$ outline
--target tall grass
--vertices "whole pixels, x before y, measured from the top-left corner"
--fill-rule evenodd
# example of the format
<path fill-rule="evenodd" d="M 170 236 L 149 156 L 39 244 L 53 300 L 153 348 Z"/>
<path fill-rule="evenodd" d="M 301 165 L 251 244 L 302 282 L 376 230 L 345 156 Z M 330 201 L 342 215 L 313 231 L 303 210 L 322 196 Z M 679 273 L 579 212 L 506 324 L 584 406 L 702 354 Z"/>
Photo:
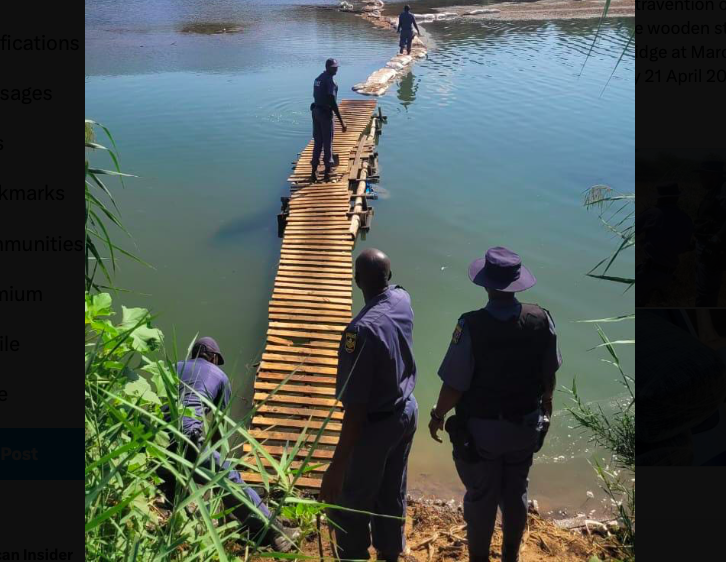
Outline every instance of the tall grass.
<path fill-rule="evenodd" d="M 326 509 L 339 509 L 302 496 L 296 485 L 299 478 L 314 468 L 309 462 L 332 416 L 333 408 L 314 434 L 305 427 L 295 443 L 289 443 L 287 453 L 277 460 L 245 429 L 262 402 L 241 419 L 234 419 L 201 396 L 210 414 L 204 421 L 206 440 L 198 446 L 181 432 L 183 416 L 196 416 L 180 402 L 176 346 L 167 347 L 162 332 L 154 326 L 148 310 L 121 306 L 120 315 L 115 312 L 111 295 L 101 289 L 113 286 L 113 274 L 120 256 L 136 257 L 118 248 L 109 234 L 109 223 L 126 233 L 106 179 L 131 177 L 121 172 L 112 133 L 93 121 L 86 120 L 85 149 L 109 153 L 114 170 L 93 167 L 86 159 L 85 410 L 85 510 L 86 560 L 223 560 L 240 555 L 244 560 L 262 553 L 261 542 L 270 522 L 255 536 L 244 530 L 225 506 L 244 504 L 253 514 L 262 515 L 244 491 L 227 478 L 230 469 L 257 474 L 262 482 L 259 488 L 274 516 L 283 512 L 300 522 L 309 522 Z M 219 471 L 201 466 L 214 449 L 230 459 L 241 456 L 229 469 Z M 164 477 L 175 480 L 174 498 L 160 498 L 159 487 Z M 112 150 L 95 142 L 95 128 L 100 128 L 112 144 Z M 292 464 L 312 434 L 312 444 L 301 462 Z M 290 555 L 266 552 L 265 557 L 290 559 Z M 250 452 L 240 455 L 243 444 L 250 444 Z M 106 286 L 96 279 L 102 272 Z M 186 454 L 191 447 L 194 455 Z"/>
<path fill-rule="evenodd" d="M 596 329 L 601 342 L 596 348 L 607 351 L 608 358 L 603 360 L 615 368 L 625 392 L 625 398 L 616 405 L 614 412 L 606 413 L 600 406 L 594 407 L 585 401 L 579 393 L 575 379 L 569 391 L 573 404 L 567 409 L 577 425 L 588 434 L 589 440 L 610 453 L 610 461 L 605 465 L 595 458 L 592 464 L 617 516 L 620 527 L 612 546 L 616 556 L 624 560 L 635 561 L 635 449 L 636 445 L 634 380 L 623 368 L 617 350 L 618 345 L 635 345 L 635 340 L 610 340 L 599 324 L 635 320 L 634 312 L 612 317 L 583 321 L 596 324 Z M 605 186 L 595 186 L 586 192 L 585 207 L 598 210 L 600 219 L 608 231 L 616 237 L 617 243 L 613 253 L 599 262 L 587 275 L 593 278 L 626 285 L 627 290 L 635 285 L 634 277 L 610 274 L 610 270 L 622 254 L 635 245 L 634 213 L 635 195 L 617 193 Z"/>

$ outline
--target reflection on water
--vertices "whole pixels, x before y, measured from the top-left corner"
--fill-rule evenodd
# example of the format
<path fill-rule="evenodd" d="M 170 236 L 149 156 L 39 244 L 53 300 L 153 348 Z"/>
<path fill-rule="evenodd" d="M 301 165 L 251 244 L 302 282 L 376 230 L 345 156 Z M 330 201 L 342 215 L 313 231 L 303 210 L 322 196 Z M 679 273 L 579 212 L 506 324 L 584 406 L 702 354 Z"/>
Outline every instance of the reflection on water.
<path fill-rule="evenodd" d="M 413 70 L 401 78 L 398 84 L 397 94 L 402 106 L 407 107 L 415 101 L 416 91 L 418 87 Z"/>
<path fill-rule="evenodd" d="M 575 320 L 612 316 L 633 310 L 632 296 L 615 287 L 586 278 L 583 274 L 612 251 L 613 241 L 581 204 L 584 189 L 603 182 L 625 192 L 634 189 L 634 59 L 630 48 L 602 98 L 601 91 L 627 41 L 633 21 L 608 20 L 584 71 L 579 75 L 597 25 L 596 20 L 549 22 L 441 22 L 425 26 L 435 49 L 379 101 L 389 119 L 380 141 L 381 191 L 372 228 L 362 245 L 382 247 L 393 259 L 395 280 L 411 293 L 416 317 L 415 350 L 421 378 L 416 393 L 424 413 L 434 401 L 439 385 L 436 372 L 459 314 L 483 305 L 484 295 L 466 278 L 467 263 L 493 245 L 505 244 L 519 252 L 538 277 L 538 285 L 522 297 L 550 308 L 557 324 L 564 360 L 558 382 L 568 387 L 575 376 L 586 398 L 608 407 L 622 395 L 615 371 L 599 359 L 597 332 Z M 313 80 L 329 55 L 340 59 L 340 97 L 358 98 L 350 89 L 397 52 L 397 36 L 353 16 L 319 6 L 286 2 L 88 0 L 86 4 L 86 115 L 110 127 L 120 148 L 123 168 L 140 176 L 116 196 L 139 254 L 156 268 L 152 271 L 130 263 L 118 275 L 120 285 L 152 296 L 129 296 L 126 304 L 154 309 L 166 334 L 175 333 L 181 350 L 197 332 L 215 336 L 226 352 L 226 371 L 233 377 L 239 414 L 250 403 L 252 366 L 263 347 L 267 307 L 279 250 L 275 220 L 292 161 L 312 134 L 309 107 Z M 554 426 L 532 473 L 532 490 L 544 509 L 581 506 L 585 490 L 598 488 L 587 460 L 593 451 L 562 412 L 567 395 L 556 393 Z M 421 425 L 411 457 L 411 487 L 429 492 L 438 485 L 458 495 L 461 490 L 446 445 L 436 445 Z M 206 22 L 237 22 L 242 33 L 179 33 L 182 26 Z M 608 324 L 607 333 L 614 339 L 631 339 L 632 324 Z M 633 372 L 632 349 L 622 348 L 623 363 Z"/>

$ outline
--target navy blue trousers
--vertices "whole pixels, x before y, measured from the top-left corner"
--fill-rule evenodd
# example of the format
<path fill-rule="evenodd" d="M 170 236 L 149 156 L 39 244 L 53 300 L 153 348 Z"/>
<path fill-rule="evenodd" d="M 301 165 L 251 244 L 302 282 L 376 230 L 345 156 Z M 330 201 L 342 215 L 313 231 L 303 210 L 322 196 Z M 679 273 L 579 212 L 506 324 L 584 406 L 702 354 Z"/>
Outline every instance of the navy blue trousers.
<path fill-rule="evenodd" d="M 357 442 L 346 470 L 341 498 L 336 503 L 341 506 L 383 515 L 406 517 L 407 463 L 418 419 L 418 404 L 412 395 L 402 411 L 378 422 L 367 422 Z M 368 559 L 371 542 L 378 552 L 388 557 L 395 557 L 405 551 L 405 521 L 401 519 L 376 517 L 337 510 L 332 510 L 329 517 L 344 530 L 336 530 L 336 539 L 341 559 Z"/>
<path fill-rule="evenodd" d="M 470 555 L 488 558 L 496 519 L 497 508 L 501 509 L 503 533 L 502 561 L 515 560 L 518 552 L 527 520 L 528 503 L 527 499 L 528 475 L 539 436 L 537 425 L 541 414 L 537 411 L 526 417 L 525 423 L 520 426 L 506 421 L 471 419 L 469 425 L 481 459 L 475 462 L 468 462 L 455 458 L 456 469 L 466 489 L 464 500 L 464 518 L 467 524 L 467 536 Z"/>
<path fill-rule="evenodd" d="M 402 53 L 404 48 L 406 49 L 408 54 L 410 54 L 413 39 L 414 35 L 413 34 L 413 30 L 402 30 L 400 33 L 400 37 L 399 44 L 400 50 Z"/>
<path fill-rule="evenodd" d="M 332 147 L 334 131 L 332 111 L 316 107 L 312 110 L 314 146 L 311 165 L 314 172 L 319 164 L 321 153 L 323 154 L 323 160 L 326 171 L 329 171 L 334 162 Z"/>

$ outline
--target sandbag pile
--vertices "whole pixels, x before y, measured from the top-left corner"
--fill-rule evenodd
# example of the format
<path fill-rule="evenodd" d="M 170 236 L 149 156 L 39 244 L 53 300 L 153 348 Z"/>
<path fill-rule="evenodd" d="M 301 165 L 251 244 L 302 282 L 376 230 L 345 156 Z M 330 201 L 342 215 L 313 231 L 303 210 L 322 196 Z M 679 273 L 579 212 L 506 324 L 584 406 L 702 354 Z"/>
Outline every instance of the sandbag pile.
<path fill-rule="evenodd" d="M 399 54 L 391 58 L 384 67 L 375 71 L 363 82 L 355 84 L 352 89 L 360 94 L 378 96 L 383 95 L 395 81 L 409 71 L 410 67 L 416 59 L 426 58 L 427 54 L 426 46 L 419 36 L 415 36 L 412 42 L 411 55 Z M 395 31 L 398 24 L 398 18 L 381 16 L 380 11 L 384 4 L 381 0 L 368 0 L 363 3 L 360 15 L 378 27 L 389 29 Z M 341 2 L 341 11 L 353 11 L 353 5 L 348 2 Z"/>

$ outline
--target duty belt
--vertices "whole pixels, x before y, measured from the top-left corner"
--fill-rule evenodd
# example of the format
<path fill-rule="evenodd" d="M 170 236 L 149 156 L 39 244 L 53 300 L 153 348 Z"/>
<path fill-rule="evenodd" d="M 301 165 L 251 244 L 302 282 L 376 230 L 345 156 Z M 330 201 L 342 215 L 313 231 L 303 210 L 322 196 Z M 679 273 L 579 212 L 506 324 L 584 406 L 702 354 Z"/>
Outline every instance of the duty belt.
<path fill-rule="evenodd" d="M 407 398 L 398 406 L 393 410 L 382 412 L 368 413 L 367 418 L 369 422 L 374 423 L 382 421 L 394 415 L 403 411 L 408 400 Z"/>

